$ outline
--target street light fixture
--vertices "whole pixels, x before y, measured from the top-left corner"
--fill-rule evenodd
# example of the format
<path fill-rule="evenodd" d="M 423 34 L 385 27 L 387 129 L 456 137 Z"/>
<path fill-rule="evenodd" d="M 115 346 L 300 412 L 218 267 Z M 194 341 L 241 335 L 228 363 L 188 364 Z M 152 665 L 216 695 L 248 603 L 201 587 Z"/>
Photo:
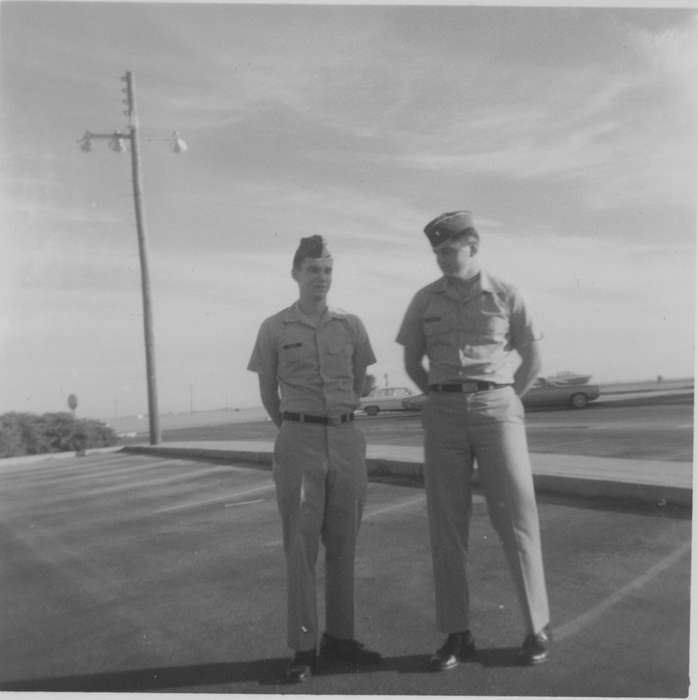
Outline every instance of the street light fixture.
<path fill-rule="evenodd" d="M 188 147 L 186 143 L 181 137 L 178 131 L 174 131 L 172 138 L 172 149 L 174 153 L 179 154 L 187 151 Z"/>
<path fill-rule="evenodd" d="M 87 152 L 91 152 L 92 146 L 91 135 L 89 131 L 86 131 L 82 138 L 78 140 L 81 150 Z"/>
<path fill-rule="evenodd" d="M 127 150 L 126 143 L 130 143 L 134 202 L 140 261 L 143 305 L 144 331 L 149 414 L 150 444 L 157 445 L 161 439 L 156 380 L 150 283 L 141 183 L 138 132 L 138 122 L 136 112 L 134 81 L 132 71 L 127 71 L 121 79 L 127 84 L 122 90 L 125 94 L 124 102 L 127 108 L 123 113 L 129 117 L 128 131 L 124 132 L 117 130 L 107 134 L 87 131 L 78 142 L 83 152 L 92 152 L 92 140 L 107 140 L 109 148 L 118 154 Z M 170 139 L 174 153 L 178 154 L 187 151 L 187 145 L 176 130 Z"/>
<path fill-rule="evenodd" d="M 110 149 L 117 153 L 121 153 L 126 151 L 123 136 L 120 131 L 116 131 L 109 140 L 108 145 Z"/>

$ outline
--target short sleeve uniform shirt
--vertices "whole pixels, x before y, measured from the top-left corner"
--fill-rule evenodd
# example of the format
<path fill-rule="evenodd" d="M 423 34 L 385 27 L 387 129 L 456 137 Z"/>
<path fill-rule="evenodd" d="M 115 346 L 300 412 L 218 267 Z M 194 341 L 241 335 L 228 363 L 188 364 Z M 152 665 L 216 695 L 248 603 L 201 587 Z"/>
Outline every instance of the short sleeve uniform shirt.
<path fill-rule="evenodd" d="M 408 307 L 397 337 L 397 342 L 404 346 L 415 346 L 429 358 L 429 384 L 452 383 L 475 380 L 507 384 L 512 383 L 517 360 L 512 351 L 520 349 L 542 337 L 535 328 L 521 293 L 517 289 L 482 270 L 478 278 L 463 295 L 455 281 L 445 276 L 418 291 Z"/>
<path fill-rule="evenodd" d="M 252 371 L 278 378 L 281 398 L 281 410 L 332 416 L 354 411 L 358 404 L 358 397 L 354 389 L 354 377 L 376 361 L 366 330 L 358 317 L 338 309 L 328 309 L 317 325 L 302 313 L 297 303 L 268 318 L 261 325 L 248 367 Z"/>

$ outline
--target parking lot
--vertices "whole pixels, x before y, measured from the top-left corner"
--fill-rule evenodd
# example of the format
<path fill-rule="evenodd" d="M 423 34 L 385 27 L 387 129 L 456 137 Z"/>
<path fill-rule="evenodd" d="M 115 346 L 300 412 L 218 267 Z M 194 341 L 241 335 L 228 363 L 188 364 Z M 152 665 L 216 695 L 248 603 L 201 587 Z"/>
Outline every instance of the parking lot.
<path fill-rule="evenodd" d="M 527 411 L 527 433 L 531 452 L 554 453 L 617 458 L 674 460 L 690 463 L 693 459 L 693 392 L 670 396 L 619 397 L 612 401 L 607 398 L 582 410 Z M 276 436 L 276 427 L 268 420 L 240 422 L 225 422 L 163 430 L 163 442 L 175 441 L 250 440 L 266 439 L 271 440 Z M 421 445 L 423 437 L 420 413 L 402 411 L 382 414 L 375 417 L 357 416 L 357 423 L 366 434 L 369 444 Z M 147 442 L 147 432 L 126 442 L 133 443 Z"/>
<path fill-rule="evenodd" d="M 426 671 L 427 656 L 443 641 L 434 627 L 433 594 L 424 494 L 420 487 L 372 481 L 359 546 L 357 572 L 357 637 L 386 656 L 382 667 L 358 673 L 343 667 L 325 668 L 305 686 L 280 684 L 288 654 L 285 644 L 284 568 L 280 529 L 270 472 L 257 467 L 113 453 L 0 464 L 0 532 L 3 557 L 0 590 L 5 605 L 0 613 L 0 690 L 58 691 L 163 691 L 247 693 L 638 696 L 682 697 L 688 692 L 691 522 L 689 510 L 617 506 L 567 498 L 541 497 L 540 515 L 556 646 L 549 664 L 527 669 L 516 665 L 516 650 L 524 635 L 505 561 L 478 494 L 471 529 L 472 629 L 480 650 L 476 660 L 444 675 Z"/>

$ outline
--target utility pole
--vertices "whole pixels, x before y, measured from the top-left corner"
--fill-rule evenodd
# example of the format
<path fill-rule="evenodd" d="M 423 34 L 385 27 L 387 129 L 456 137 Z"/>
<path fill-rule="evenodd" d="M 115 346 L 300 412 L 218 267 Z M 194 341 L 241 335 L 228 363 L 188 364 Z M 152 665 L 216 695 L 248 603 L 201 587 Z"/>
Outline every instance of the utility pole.
<path fill-rule="evenodd" d="M 133 74 L 128 70 L 124 77 L 126 84 L 126 99 L 131 145 L 132 180 L 141 272 L 143 314 L 149 417 L 150 445 L 156 445 L 161 441 L 160 420 L 158 405 L 151 295 L 148 253 L 141 185 L 139 142 L 137 133 L 138 123 L 136 108 Z"/>
<path fill-rule="evenodd" d="M 130 118 L 126 133 L 117 130 L 111 133 L 100 134 L 87 131 L 79 142 L 83 151 L 90 153 L 93 139 L 107 139 L 109 147 L 115 152 L 120 153 L 126 150 L 124 142 L 130 142 L 134 204 L 140 263 L 146 365 L 150 445 L 157 445 L 161 441 L 160 418 L 158 406 L 151 294 L 145 221 L 141 182 L 140 159 L 134 78 L 131 71 L 127 71 L 121 79 L 127 84 L 122 90 L 126 95 L 124 102 L 127 108 L 123 113 Z M 173 132 L 172 145 L 175 153 L 182 153 L 188 148 L 177 132 Z"/>

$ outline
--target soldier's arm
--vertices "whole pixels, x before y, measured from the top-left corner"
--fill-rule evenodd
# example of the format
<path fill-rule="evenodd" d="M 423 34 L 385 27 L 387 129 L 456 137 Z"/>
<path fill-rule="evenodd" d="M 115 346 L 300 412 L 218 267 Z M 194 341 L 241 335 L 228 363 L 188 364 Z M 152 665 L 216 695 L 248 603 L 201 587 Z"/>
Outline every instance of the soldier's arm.
<path fill-rule="evenodd" d="M 514 376 L 514 389 L 520 397 L 524 395 L 532 385 L 539 374 L 542 366 L 542 358 L 539 341 L 532 341 L 520 348 L 518 348 L 518 352 L 521 357 L 521 363 L 517 369 Z"/>
<path fill-rule="evenodd" d="M 353 387 L 357 400 L 361 397 L 364 381 L 367 371 L 367 367 L 375 363 L 376 359 L 366 330 L 360 319 L 356 316 L 355 321 L 355 327 L 356 339 L 353 356 Z"/>
<path fill-rule="evenodd" d="M 278 382 L 276 376 L 267 374 L 259 373 L 259 386 L 262 403 L 269 416 L 276 426 L 280 428 L 282 421 L 282 415 L 280 409 L 280 398 L 278 388 Z"/>
<path fill-rule="evenodd" d="M 271 420 L 279 427 L 282 421 L 277 371 L 277 355 L 273 317 L 264 321 L 260 328 L 250 361 L 248 365 L 248 370 L 256 372 L 258 376 L 260 395 L 263 405 Z"/>
<path fill-rule="evenodd" d="M 418 386 L 420 391 L 425 394 L 429 391 L 429 375 L 424 368 L 424 357 L 427 352 L 426 342 L 424 338 L 424 332 L 422 328 L 422 319 L 426 297 L 422 292 L 417 292 L 408 306 L 398 332 L 396 340 L 404 348 L 402 357 L 405 364 L 405 371 L 410 379 Z"/>
<path fill-rule="evenodd" d="M 361 397 L 364 382 L 367 371 L 366 365 L 355 368 L 354 373 L 354 379 L 353 386 L 354 392 L 357 397 Z"/>
<path fill-rule="evenodd" d="M 428 390 L 428 374 L 423 365 L 423 360 L 426 353 L 426 345 L 422 329 L 422 319 L 424 303 L 424 297 L 419 291 L 410 303 L 404 317 L 396 341 L 404 346 L 403 358 L 406 373 L 419 389 L 426 394 Z"/>
<path fill-rule="evenodd" d="M 404 354 L 403 352 L 405 370 L 408 376 L 423 393 L 428 393 L 428 374 L 423 365 L 423 360 L 425 353 L 424 348 L 418 343 L 410 343 L 404 346 Z"/>
<path fill-rule="evenodd" d="M 521 292 L 517 290 L 512 298 L 511 319 L 512 344 L 521 358 L 521 362 L 514 375 L 514 389 L 520 397 L 524 395 L 532 385 L 542 369 L 542 358 L 540 346 L 542 335 L 538 330 L 533 322 Z"/>

